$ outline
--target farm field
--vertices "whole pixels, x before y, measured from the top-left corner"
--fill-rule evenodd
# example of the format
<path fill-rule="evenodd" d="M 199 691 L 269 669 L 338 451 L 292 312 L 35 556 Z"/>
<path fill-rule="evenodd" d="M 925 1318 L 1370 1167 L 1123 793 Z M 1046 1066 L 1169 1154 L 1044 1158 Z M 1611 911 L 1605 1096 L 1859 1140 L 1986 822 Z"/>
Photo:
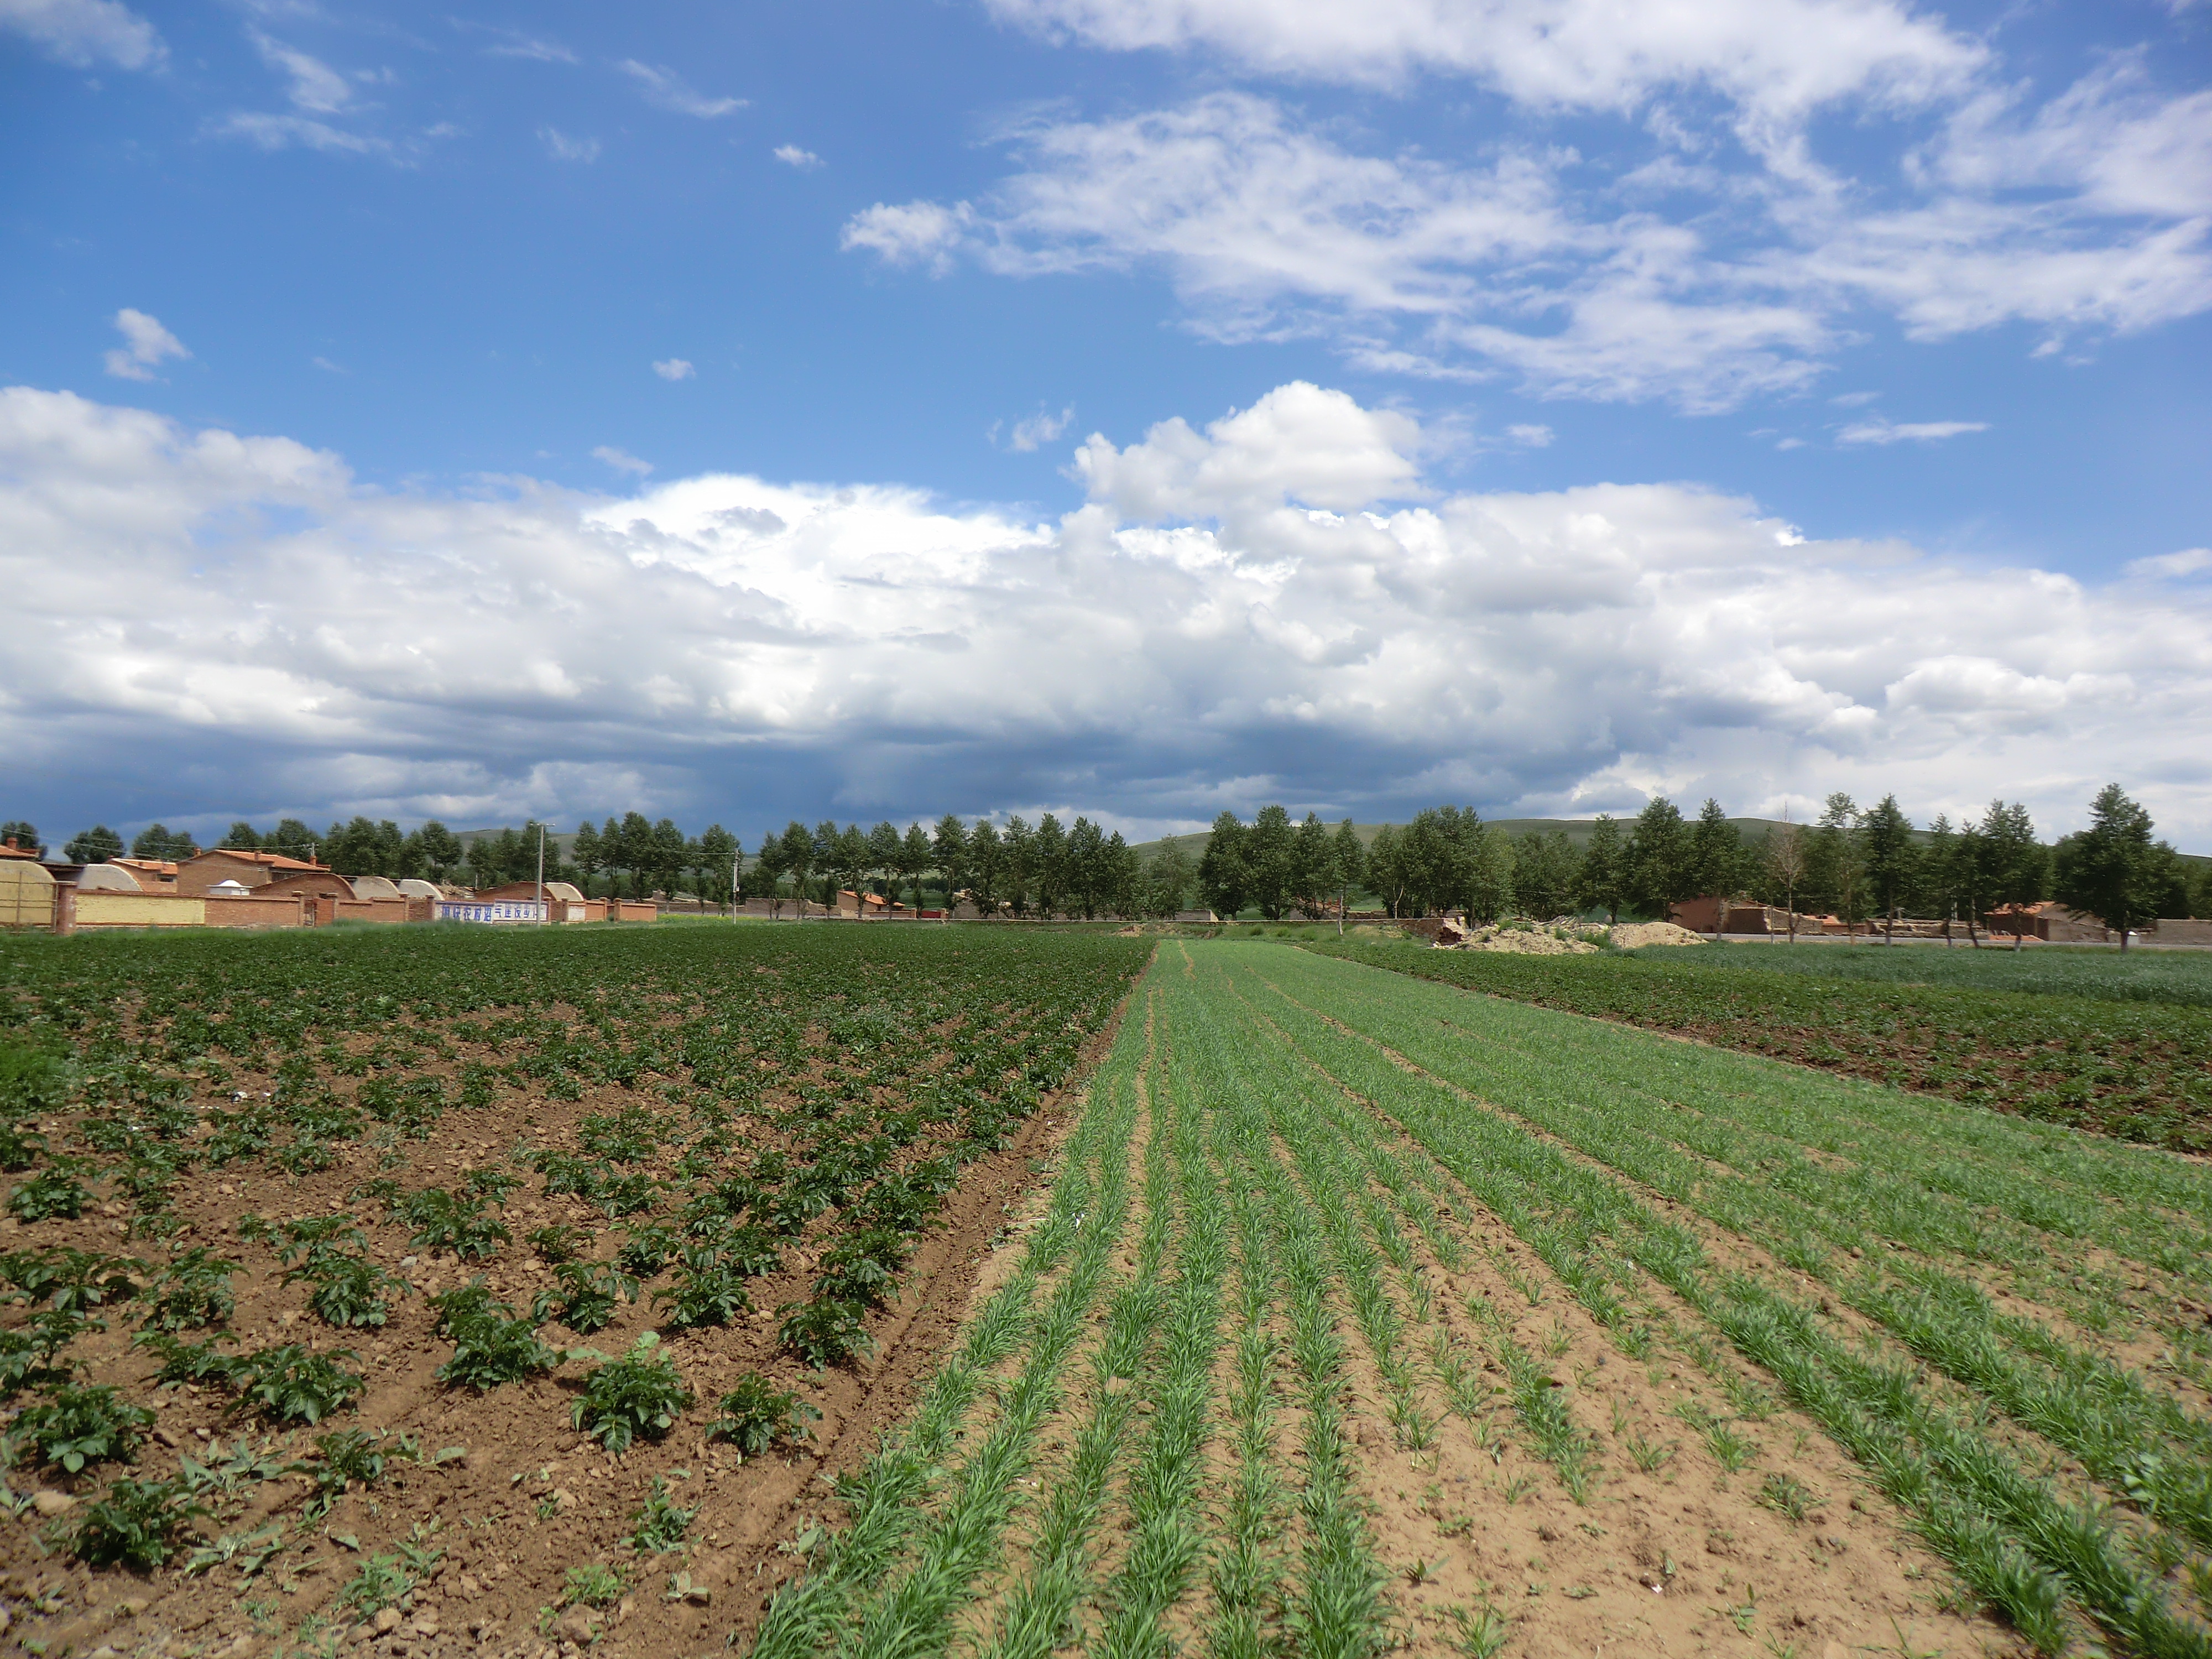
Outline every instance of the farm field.
<path fill-rule="evenodd" d="M 1066 1094 L 1146 958 L 1139 941 L 1033 930 L 697 927 L 624 930 L 457 931 L 0 940 L 0 1378 L 9 1516 L 0 1516 L 0 1618 L 31 1652 L 529 1652 L 595 1638 L 640 1654 L 717 1650 L 779 1552 L 829 1502 L 825 1473 L 858 1465 L 959 1326 L 976 1271 L 1053 1143 Z"/>
<path fill-rule="evenodd" d="M 1729 942 L 1690 946 L 1646 946 L 1631 954 L 1644 959 L 1713 970 L 1786 973 L 1858 981 L 1964 987 L 2022 993 L 2212 1008 L 2212 951 L 2136 949 L 2122 953 L 2111 947 L 2028 946 L 2019 951 L 1985 944 L 1981 949 L 1925 943 L 1884 945 L 1863 941 L 1847 945 Z"/>
<path fill-rule="evenodd" d="M 2212 1173 L 2195 1161 L 1259 942 L 1163 942 L 1062 1150 L 1058 1176 L 912 1417 L 842 1489 L 844 1515 L 746 1636 L 757 1656 L 1137 1654 L 1742 1654 L 2212 1653 L 2212 1425 L 2207 1424 Z"/>
<path fill-rule="evenodd" d="M 1322 939 L 1305 948 L 1502 997 L 1676 1033 L 2009 1113 L 2187 1152 L 2212 1152 L 2212 1008 L 2197 1000 L 2212 980 L 2212 965 L 2196 957 L 2144 957 L 2122 966 L 2117 955 L 2007 953 L 1841 945 L 1697 946 L 1571 957 L 1434 951 L 1398 939 Z M 2090 963 L 2112 970 L 2105 981 L 2092 979 Z"/>

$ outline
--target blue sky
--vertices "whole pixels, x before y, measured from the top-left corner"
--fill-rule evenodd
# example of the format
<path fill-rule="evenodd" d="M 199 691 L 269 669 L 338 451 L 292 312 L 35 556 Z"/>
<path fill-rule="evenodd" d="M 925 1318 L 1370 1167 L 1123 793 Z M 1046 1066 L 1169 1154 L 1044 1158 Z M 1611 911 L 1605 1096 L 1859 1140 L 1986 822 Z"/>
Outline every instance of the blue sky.
<path fill-rule="evenodd" d="M 1895 787 L 1917 817 L 2017 793 L 2059 829 L 2114 769 L 2184 836 L 2212 846 L 2207 430 L 2212 430 L 2212 5 L 1913 7 L 1883 0 L 1648 6 L 1626 27 L 1591 1 L 972 0 L 929 6 L 458 8 L 0 0 L 0 386 L 15 389 L 0 453 L 10 548 L 37 599 L 0 664 L 25 812 L 47 823 L 349 811 L 480 821 L 646 807 L 692 821 L 1073 808 L 1147 831 L 1272 799 L 1373 817 L 1447 797 L 1503 811 L 1620 810 L 1662 788 L 1758 811 Z M 1096 636 L 1052 661 L 1030 656 L 1038 629 Z M 653 637 L 663 606 L 685 616 L 679 644 Z"/>

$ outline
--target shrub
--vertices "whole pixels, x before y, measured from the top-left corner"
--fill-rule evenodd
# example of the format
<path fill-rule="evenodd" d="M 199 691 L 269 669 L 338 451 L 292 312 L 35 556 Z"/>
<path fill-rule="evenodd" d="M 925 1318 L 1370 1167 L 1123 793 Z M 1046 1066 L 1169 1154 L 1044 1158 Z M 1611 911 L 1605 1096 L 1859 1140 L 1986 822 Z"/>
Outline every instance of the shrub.
<path fill-rule="evenodd" d="M 639 1281 L 606 1263 L 569 1261 L 556 1267 L 555 1275 L 561 1289 L 540 1292 L 532 1306 L 534 1318 L 542 1321 L 556 1314 L 568 1328 L 587 1335 L 611 1323 L 620 1299 L 636 1300 L 640 1288 Z"/>
<path fill-rule="evenodd" d="M 778 1310 L 785 1314 L 779 1337 L 787 1348 L 810 1364 L 823 1368 L 845 1364 L 856 1357 L 872 1351 L 875 1344 L 864 1328 L 863 1310 L 858 1304 L 842 1301 L 817 1299 L 803 1304 L 787 1304 Z"/>
<path fill-rule="evenodd" d="M 595 1368 L 586 1378 L 583 1392 L 572 1408 L 574 1425 L 589 1437 L 599 1439 L 611 1453 L 622 1453 L 638 1437 L 660 1439 L 692 1401 L 671 1358 L 658 1351 L 659 1338 L 650 1331 L 641 1337 L 628 1355 Z"/>
<path fill-rule="evenodd" d="M 204 1507 L 190 1501 L 176 1481 L 143 1483 L 122 1477 L 86 1507 L 75 1526 L 60 1534 L 72 1555 L 95 1567 L 119 1564 L 149 1571 L 164 1565 L 174 1552 L 173 1536 L 191 1519 L 206 1512 Z"/>
<path fill-rule="evenodd" d="M 364 1257 L 334 1254 L 311 1260 L 283 1275 L 284 1285 L 303 1280 L 314 1285 L 308 1299 L 310 1308 L 326 1322 L 339 1328 L 381 1327 L 387 1319 L 386 1292 L 404 1292 L 406 1282 Z"/>
<path fill-rule="evenodd" d="M 756 1370 L 741 1376 L 735 1388 L 723 1396 L 718 1407 L 721 1414 L 708 1429 L 708 1437 L 727 1439 L 744 1455 L 757 1456 L 769 1451 L 779 1440 L 793 1446 L 811 1435 L 805 1421 L 820 1419 L 820 1411 L 801 1401 L 796 1391 L 777 1390 L 771 1381 Z"/>
<path fill-rule="evenodd" d="M 52 1218 L 78 1219 L 90 1195 L 85 1188 L 66 1170 L 56 1166 L 31 1177 L 12 1189 L 7 1206 L 9 1212 L 21 1220 L 33 1223 Z"/>
<path fill-rule="evenodd" d="M 143 1432 L 155 1420 L 153 1413 L 123 1400 L 113 1387 L 63 1383 L 24 1409 L 12 1425 L 7 1439 L 11 1455 L 20 1448 L 28 1447 L 40 1461 L 76 1474 L 90 1463 L 107 1461 L 129 1462 L 134 1458 Z"/>
<path fill-rule="evenodd" d="M 677 1504 L 669 1495 L 665 1478 L 655 1475 L 643 1505 L 634 1514 L 631 1542 L 641 1555 L 660 1554 L 682 1547 L 689 1528 L 699 1510 L 696 1506 L 687 1510 Z"/>
<path fill-rule="evenodd" d="M 243 1270 L 240 1263 L 213 1255 L 206 1248 L 196 1246 L 173 1257 L 148 1293 L 150 1304 L 144 1328 L 172 1332 L 223 1323 L 235 1310 L 235 1297 L 230 1285 L 231 1276 Z"/>
<path fill-rule="evenodd" d="M 487 1286 L 478 1281 L 434 1299 L 440 1310 L 441 1328 L 456 1343 L 454 1353 L 436 1372 L 439 1380 L 453 1386 L 472 1386 L 482 1391 L 552 1370 L 566 1358 L 565 1353 L 538 1340 L 535 1320 L 518 1316 L 513 1308 L 493 1298 Z"/>
<path fill-rule="evenodd" d="M 340 1366 L 337 1361 L 358 1359 L 353 1350 L 337 1350 L 320 1355 L 296 1344 L 259 1351 L 231 1362 L 228 1380 L 241 1390 L 242 1401 L 256 1404 L 264 1415 L 278 1422 L 296 1420 L 313 1425 L 331 1413 L 349 1406 L 365 1389 L 365 1378 Z"/>

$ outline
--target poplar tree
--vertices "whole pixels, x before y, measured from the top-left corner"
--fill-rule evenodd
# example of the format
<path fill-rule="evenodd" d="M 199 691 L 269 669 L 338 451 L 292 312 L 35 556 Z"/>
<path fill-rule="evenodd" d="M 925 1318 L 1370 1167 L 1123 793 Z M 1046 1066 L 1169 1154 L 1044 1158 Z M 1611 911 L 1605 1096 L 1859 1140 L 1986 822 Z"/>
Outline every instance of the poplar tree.
<path fill-rule="evenodd" d="M 1583 907 L 1607 910 L 1609 927 L 1617 925 L 1620 908 L 1628 893 L 1626 851 L 1619 822 L 1609 813 L 1600 813 L 1593 823 L 1591 832 L 1583 849 L 1577 899 Z"/>
<path fill-rule="evenodd" d="M 1868 894 L 1876 912 L 1885 919 L 1885 944 L 1893 944 L 1893 924 L 1914 878 L 1916 850 L 1912 838 L 1913 827 L 1893 794 L 1887 794 L 1864 815 L 1860 827 Z"/>
<path fill-rule="evenodd" d="M 1251 880 L 1246 857 L 1246 828 L 1232 812 L 1224 810 L 1213 823 L 1206 847 L 1199 860 L 1197 874 L 1200 889 L 1209 907 L 1224 921 L 1232 921 L 1249 901 L 1251 890 Z"/>
<path fill-rule="evenodd" d="M 1033 839 L 1033 853 L 1039 908 L 1048 921 L 1058 914 L 1067 889 L 1066 833 L 1052 812 L 1042 814 Z"/>
<path fill-rule="evenodd" d="M 949 914 L 957 905 L 956 892 L 963 884 L 964 867 L 968 849 L 966 830 L 959 817 L 948 812 L 939 819 L 932 843 L 932 856 L 945 886 L 945 906 Z"/>
<path fill-rule="evenodd" d="M 2154 823 L 2149 813 L 2113 782 L 2100 791 L 2090 807 L 2091 827 L 2060 841 L 2055 860 L 2057 899 L 2071 908 L 2094 915 L 2106 927 L 2118 933 L 2123 953 L 2127 949 L 2130 933 L 2145 921 L 2154 920 L 2173 857 L 2172 848 L 2153 840 Z"/>

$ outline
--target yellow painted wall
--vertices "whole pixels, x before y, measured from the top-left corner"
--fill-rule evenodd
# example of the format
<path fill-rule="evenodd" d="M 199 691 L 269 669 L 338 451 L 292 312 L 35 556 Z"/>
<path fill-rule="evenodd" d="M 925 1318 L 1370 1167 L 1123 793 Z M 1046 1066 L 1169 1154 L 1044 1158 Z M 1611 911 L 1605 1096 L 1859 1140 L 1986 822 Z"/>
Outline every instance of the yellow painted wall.
<path fill-rule="evenodd" d="M 205 922 L 205 904 L 201 897 L 169 895 L 139 895 L 80 890 L 75 898 L 76 921 L 77 927 L 128 927 L 203 926 Z"/>
<path fill-rule="evenodd" d="M 52 920 L 55 888 L 50 873 L 40 866 L 27 860 L 0 860 L 0 927 L 49 927 Z"/>

